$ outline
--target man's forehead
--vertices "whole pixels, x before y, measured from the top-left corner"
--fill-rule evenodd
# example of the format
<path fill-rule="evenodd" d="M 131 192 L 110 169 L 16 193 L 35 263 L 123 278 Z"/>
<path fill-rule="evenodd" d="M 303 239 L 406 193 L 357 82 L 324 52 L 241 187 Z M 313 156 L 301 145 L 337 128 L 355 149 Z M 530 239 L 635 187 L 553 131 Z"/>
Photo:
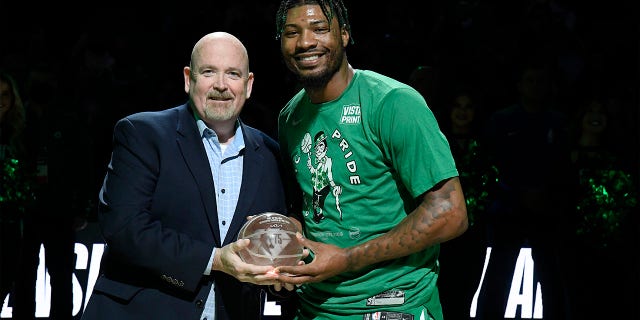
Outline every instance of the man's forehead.
<path fill-rule="evenodd" d="M 311 20 L 322 20 L 326 21 L 329 19 L 319 5 L 315 4 L 306 4 L 301 6 L 293 7 L 287 11 L 287 17 L 294 16 L 297 18 L 303 18 Z"/>

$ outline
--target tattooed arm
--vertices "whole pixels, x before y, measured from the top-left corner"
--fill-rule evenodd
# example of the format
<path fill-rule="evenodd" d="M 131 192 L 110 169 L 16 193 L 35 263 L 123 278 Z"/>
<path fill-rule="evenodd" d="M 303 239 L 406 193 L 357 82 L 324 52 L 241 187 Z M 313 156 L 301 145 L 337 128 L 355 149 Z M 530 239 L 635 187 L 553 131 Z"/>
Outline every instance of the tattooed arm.
<path fill-rule="evenodd" d="M 450 240 L 462 234 L 468 226 L 465 201 L 459 179 L 455 177 L 440 183 L 422 195 L 422 203 L 395 227 L 385 234 L 379 237 L 353 247 L 342 248 L 332 245 L 315 242 L 301 237 L 297 238 L 303 245 L 315 253 L 314 260 L 309 264 L 297 266 L 283 266 L 278 268 L 281 274 L 279 280 L 286 283 L 299 284 L 309 282 L 318 282 L 344 272 L 358 270 L 372 264 L 405 256 L 422 250 L 430 246 Z M 291 278 L 281 273 L 295 274 Z"/>

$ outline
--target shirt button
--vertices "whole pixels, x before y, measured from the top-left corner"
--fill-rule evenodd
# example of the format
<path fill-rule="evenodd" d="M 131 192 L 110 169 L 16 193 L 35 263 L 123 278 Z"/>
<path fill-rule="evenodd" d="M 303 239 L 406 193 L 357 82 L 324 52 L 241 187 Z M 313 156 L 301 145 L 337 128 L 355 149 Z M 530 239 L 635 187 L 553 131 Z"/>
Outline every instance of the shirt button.
<path fill-rule="evenodd" d="M 221 192 L 224 193 L 227 191 L 225 189 L 221 189 Z"/>
<path fill-rule="evenodd" d="M 226 221 L 223 220 L 222 223 L 223 226 L 226 225 Z"/>

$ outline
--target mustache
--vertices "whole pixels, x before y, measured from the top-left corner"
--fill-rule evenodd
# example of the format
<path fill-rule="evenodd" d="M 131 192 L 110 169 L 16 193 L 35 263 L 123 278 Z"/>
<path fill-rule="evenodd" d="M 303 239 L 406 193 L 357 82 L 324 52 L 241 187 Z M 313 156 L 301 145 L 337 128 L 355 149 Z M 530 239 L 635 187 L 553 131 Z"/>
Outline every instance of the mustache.
<path fill-rule="evenodd" d="M 321 55 L 323 52 L 324 51 L 320 50 L 314 48 L 310 49 L 296 48 L 295 52 L 294 50 L 294 55 L 296 55 L 304 53 Z"/>
<path fill-rule="evenodd" d="M 212 92 L 207 95 L 207 98 L 212 99 L 220 100 L 233 99 L 233 97 L 232 95 L 228 93 L 218 92 Z"/>

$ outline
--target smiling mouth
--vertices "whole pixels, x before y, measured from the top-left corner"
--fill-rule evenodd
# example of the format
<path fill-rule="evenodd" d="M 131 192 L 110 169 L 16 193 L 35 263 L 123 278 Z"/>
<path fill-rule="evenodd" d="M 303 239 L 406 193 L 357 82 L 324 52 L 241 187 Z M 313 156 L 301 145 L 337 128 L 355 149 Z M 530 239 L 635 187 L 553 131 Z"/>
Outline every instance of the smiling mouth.
<path fill-rule="evenodd" d="M 216 101 L 220 101 L 222 102 L 232 100 L 232 98 L 231 97 L 215 96 L 210 96 L 209 95 L 208 100 Z"/>
<path fill-rule="evenodd" d="M 295 59 L 297 65 L 303 68 L 309 68 L 316 67 L 324 54 L 321 52 L 314 51 L 316 52 L 307 51 L 309 52 L 301 52 L 298 54 L 294 55 L 294 61 Z"/>
<path fill-rule="evenodd" d="M 315 61 L 319 59 L 320 55 L 314 55 L 310 56 L 300 57 L 296 58 L 296 60 L 304 62 L 313 61 Z"/>
<path fill-rule="evenodd" d="M 224 107 L 225 109 L 229 104 L 230 106 L 230 100 L 216 99 L 210 99 L 212 98 L 208 99 L 206 104 L 211 107 L 216 108 Z"/>

